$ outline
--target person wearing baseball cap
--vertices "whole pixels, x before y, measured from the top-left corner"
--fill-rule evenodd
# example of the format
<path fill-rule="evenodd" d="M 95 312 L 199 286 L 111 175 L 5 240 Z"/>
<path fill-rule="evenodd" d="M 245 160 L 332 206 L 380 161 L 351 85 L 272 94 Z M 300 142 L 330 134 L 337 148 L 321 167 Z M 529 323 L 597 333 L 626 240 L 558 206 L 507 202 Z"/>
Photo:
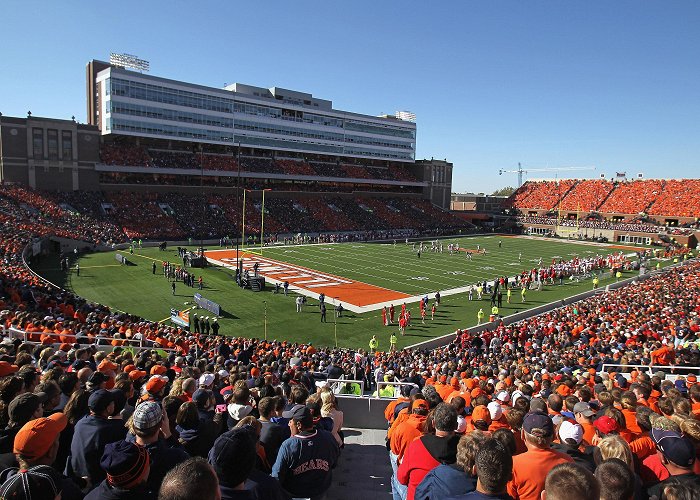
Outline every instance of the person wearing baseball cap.
<path fill-rule="evenodd" d="M 593 424 L 596 430 L 596 435 L 599 440 L 610 434 L 619 434 L 620 427 L 617 421 L 608 415 L 604 415 L 595 420 L 594 424 Z"/>
<path fill-rule="evenodd" d="M 126 441 L 119 441 L 107 445 L 100 461 L 100 465 L 107 472 L 107 477 L 98 486 L 85 496 L 85 500 L 151 500 L 157 495 L 150 490 L 146 482 L 150 471 L 150 458 L 148 452 L 142 447 Z"/>
<path fill-rule="evenodd" d="M 412 403 L 411 414 L 393 430 L 390 436 L 389 441 L 391 453 L 391 460 L 392 466 L 396 469 L 401 461 L 408 445 L 416 438 L 422 435 L 422 428 L 429 412 L 429 405 L 427 401 L 423 399 L 417 399 Z"/>
<path fill-rule="evenodd" d="M 158 490 L 163 479 L 169 470 L 190 457 L 182 448 L 169 446 L 166 441 L 171 437 L 168 416 L 159 403 L 154 401 L 144 401 L 137 406 L 132 416 L 132 426 L 136 444 L 143 447 L 148 451 L 150 458 L 150 473 L 148 479 L 148 485 L 154 491 Z"/>
<path fill-rule="evenodd" d="M 314 428 L 312 413 L 308 407 L 303 406 L 295 409 L 289 423 L 291 437 L 284 441 L 281 446 L 275 463 L 272 468 L 272 476 L 278 478 L 283 488 L 295 497 L 312 498 L 322 497 L 331 485 L 332 477 L 332 470 L 335 466 L 340 452 L 336 441 L 330 432 Z"/>
<path fill-rule="evenodd" d="M 588 446 L 593 445 L 593 439 L 596 434 L 596 429 L 593 423 L 593 420 L 595 413 L 589 404 L 584 402 L 579 402 L 574 405 L 573 411 L 576 423 L 580 424 L 584 432 L 583 439 L 584 444 Z"/>
<path fill-rule="evenodd" d="M 100 467 L 99 462 L 107 444 L 124 439 L 126 431 L 121 420 L 110 420 L 109 418 L 114 411 L 114 396 L 111 392 L 104 389 L 100 389 L 93 392 L 88 399 L 88 406 L 90 410 L 90 414 L 81 419 L 76 423 L 72 440 L 69 463 L 67 468 L 73 476 L 84 479 L 94 485 L 99 484 L 105 477 L 105 471 Z"/>
<path fill-rule="evenodd" d="M 28 422 L 19 430 L 14 441 L 13 451 L 16 462 L 10 467 L 20 467 L 6 470 L 0 478 L 0 482 L 5 482 L 20 471 L 39 466 L 52 466 L 56 460 L 59 449 L 59 438 L 61 433 L 67 425 L 67 418 L 61 413 L 55 413 L 46 418 L 42 417 Z M 82 498 L 83 494 L 75 483 L 54 469 L 59 486 L 63 491 L 62 498 L 69 499 Z"/>
<path fill-rule="evenodd" d="M 583 439 L 584 434 L 583 427 L 579 424 L 564 420 L 558 428 L 558 432 L 560 443 L 553 443 L 551 447 L 555 450 L 573 457 L 574 462 L 591 472 L 595 472 L 595 465 L 592 453 L 583 453 L 580 449 Z"/>
<path fill-rule="evenodd" d="M 551 418 L 545 412 L 530 412 L 524 417 L 521 435 L 528 451 L 513 457 L 513 476 L 508 485 L 508 493 L 513 497 L 522 500 L 540 500 L 540 494 L 544 489 L 545 482 L 548 472 L 555 466 L 562 463 L 573 462 L 573 458 L 566 454 L 556 451 L 550 447 L 554 437 L 554 425 Z"/>
<path fill-rule="evenodd" d="M 485 432 L 488 432 L 489 427 L 492 422 L 491 414 L 487 406 L 483 405 L 477 405 L 473 410 L 471 416 L 471 428 Z"/>
<path fill-rule="evenodd" d="M 433 421 L 435 429 L 435 433 L 426 434 L 416 439 L 408 445 L 402 461 L 397 471 L 396 477 L 399 483 L 408 486 L 406 498 L 410 500 L 414 498 L 416 489 L 428 473 L 441 464 L 452 464 L 456 463 L 457 444 L 460 438 L 455 432 L 457 428 L 457 410 L 452 406 L 445 403 L 440 403 L 433 409 Z"/>
<path fill-rule="evenodd" d="M 43 415 L 43 403 L 47 400 L 47 396 L 42 393 L 24 393 L 17 396 L 9 403 L 8 408 L 9 421 L 7 427 L 0 432 L 0 454 L 8 454 L 12 453 L 15 436 L 24 424 Z"/>
<path fill-rule="evenodd" d="M 141 397 L 141 401 L 154 401 L 158 402 L 162 400 L 164 396 L 164 391 L 168 383 L 168 378 L 161 375 L 152 375 L 145 386 L 146 391 L 144 393 Z"/>
<path fill-rule="evenodd" d="M 25 470 L 18 471 L 7 478 L 0 487 L 0 498 L 6 499 L 27 500 L 54 500 L 62 498 L 62 488 L 60 478 L 57 472 L 49 466 L 44 465 L 41 465 Z M 3 476 L 8 471 L 4 471 Z"/>
<path fill-rule="evenodd" d="M 655 444 L 659 459 L 670 475 L 668 478 L 654 485 L 648 489 L 649 498 L 664 498 L 664 489 L 670 485 L 685 485 L 697 494 L 700 489 L 700 476 L 694 472 L 696 457 L 695 446 L 691 440 L 674 431 L 662 430 L 654 428 L 651 431 L 651 437 Z"/>

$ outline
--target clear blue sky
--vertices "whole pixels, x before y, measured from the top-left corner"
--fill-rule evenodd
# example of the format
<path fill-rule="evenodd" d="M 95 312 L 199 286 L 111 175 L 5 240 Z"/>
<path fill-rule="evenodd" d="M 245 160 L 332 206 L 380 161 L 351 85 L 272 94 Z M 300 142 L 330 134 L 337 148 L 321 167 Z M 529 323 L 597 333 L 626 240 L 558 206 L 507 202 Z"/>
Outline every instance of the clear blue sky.
<path fill-rule="evenodd" d="M 335 108 L 371 114 L 409 109 L 418 115 L 418 158 L 446 158 L 455 164 L 454 191 L 488 192 L 516 182 L 516 174 L 497 175 L 500 168 L 515 169 L 520 161 L 526 167 L 597 166 L 596 172 L 579 172 L 578 177 L 642 172 L 647 177 L 698 177 L 700 168 L 700 2 L 696 0 L 492 1 L 305 1 L 163 1 L 73 2 L 4 0 L 0 11 L 0 113 L 22 116 L 29 110 L 39 116 L 85 119 L 85 64 L 91 59 L 107 59 L 110 51 L 133 53 L 151 61 L 151 74 L 219 87 L 232 82 L 305 91 L 333 101 Z M 555 175 L 530 173 L 530 178 Z"/>

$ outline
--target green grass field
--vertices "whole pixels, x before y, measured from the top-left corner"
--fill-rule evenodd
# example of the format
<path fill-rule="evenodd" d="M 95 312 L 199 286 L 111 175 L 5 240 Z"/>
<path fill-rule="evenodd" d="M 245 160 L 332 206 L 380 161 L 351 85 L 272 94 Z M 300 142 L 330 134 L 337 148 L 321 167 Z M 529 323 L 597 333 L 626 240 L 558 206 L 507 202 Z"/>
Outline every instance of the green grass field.
<path fill-rule="evenodd" d="M 583 257 L 614 252 L 616 248 L 562 242 L 491 236 L 443 240 L 444 254 L 424 252 L 418 260 L 410 244 L 360 244 L 356 243 L 265 248 L 262 253 L 265 257 L 345 277 L 413 295 L 432 294 L 437 290 L 443 291 L 503 275 L 511 276 L 536 265 L 541 257 L 546 265 L 554 258 L 569 259 L 576 255 Z M 388 335 L 397 327 L 381 325 L 381 310 L 360 314 L 346 311 L 335 323 L 330 309 L 327 323 L 321 324 L 316 300 L 310 300 L 302 313 L 295 313 L 295 295 L 274 294 L 269 283 L 266 291 L 257 293 L 239 289 L 233 281 L 232 270 L 216 266 L 201 270 L 205 286 L 201 295 L 222 305 L 221 334 L 263 338 L 267 323 L 267 338 L 312 342 L 317 345 L 334 345 L 337 331 L 337 345 L 365 349 L 372 334 L 378 335 L 381 348 L 388 349 Z M 128 256 L 134 265 L 122 266 L 115 259 L 115 251 L 80 256 L 80 274 L 60 272 L 57 257 L 44 260 L 34 268 L 50 281 L 69 289 L 89 300 L 156 321 L 167 319 L 171 308 L 184 309 L 192 306 L 192 294 L 197 291 L 178 282 L 173 296 L 169 283 L 161 274 L 161 261 L 179 262 L 175 248 L 162 252 L 155 248 L 143 248 Z M 481 306 L 489 314 L 490 299 L 467 301 L 466 292 L 444 297 L 434 320 L 421 325 L 417 303 L 409 304 L 414 320 L 405 337 L 399 339 L 399 348 L 476 324 L 476 313 Z M 521 304 L 519 294 L 514 293 L 511 305 L 505 303 L 500 314 L 507 315 L 567 297 L 591 288 L 590 280 L 580 283 L 568 282 L 562 286 L 546 286 L 542 292 L 529 291 L 526 304 Z M 461 248 L 486 248 L 486 255 L 475 255 L 470 262 L 464 253 L 449 256 L 446 245 L 458 241 Z M 157 275 L 151 274 L 154 259 L 157 263 Z"/>

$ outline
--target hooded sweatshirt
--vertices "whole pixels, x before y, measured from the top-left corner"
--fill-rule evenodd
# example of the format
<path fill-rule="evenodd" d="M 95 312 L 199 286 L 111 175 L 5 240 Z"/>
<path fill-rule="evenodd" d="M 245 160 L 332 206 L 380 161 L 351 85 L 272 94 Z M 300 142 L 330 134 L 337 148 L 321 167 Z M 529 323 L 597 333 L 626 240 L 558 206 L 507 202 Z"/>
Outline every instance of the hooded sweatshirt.
<path fill-rule="evenodd" d="M 465 472 L 455 464 L 447 465 L 442 464 L 438 466 L 429 472 L 416 488 L 414 496 L 415 500 L 425 500 L 450 497 L 465 494 L 475 490 L 476 486 L 476 478 Z"/>
<path fill-rule="evenodd" d="M 414 500 L 416 488 L 430 471 L 441 464 L 452 464 L 456 462 L 456 450 L 459 436 L 455 435 L 444 437 L 438 437 L 432 434 L 427 434 L 412 442 L 407 449 L 397 472 L 397 478 L 400 483 L 408 486 L 407 500 Z"/>

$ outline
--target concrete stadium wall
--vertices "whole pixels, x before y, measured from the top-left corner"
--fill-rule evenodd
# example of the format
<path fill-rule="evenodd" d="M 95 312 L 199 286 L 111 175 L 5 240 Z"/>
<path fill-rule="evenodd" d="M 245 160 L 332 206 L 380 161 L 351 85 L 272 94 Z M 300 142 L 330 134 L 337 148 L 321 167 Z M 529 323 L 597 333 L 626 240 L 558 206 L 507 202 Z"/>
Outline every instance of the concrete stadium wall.
<path fill-rule="evenodd" d="M 339 409 L 343 411 L 343 426 L 353 428 L 378 429 L 387 429 L 387 423 L 384 417 L 384 411 L 388 405 L 393 399 L 384 399 L 365 397 L 355 397 L 336 395 Z"/>

